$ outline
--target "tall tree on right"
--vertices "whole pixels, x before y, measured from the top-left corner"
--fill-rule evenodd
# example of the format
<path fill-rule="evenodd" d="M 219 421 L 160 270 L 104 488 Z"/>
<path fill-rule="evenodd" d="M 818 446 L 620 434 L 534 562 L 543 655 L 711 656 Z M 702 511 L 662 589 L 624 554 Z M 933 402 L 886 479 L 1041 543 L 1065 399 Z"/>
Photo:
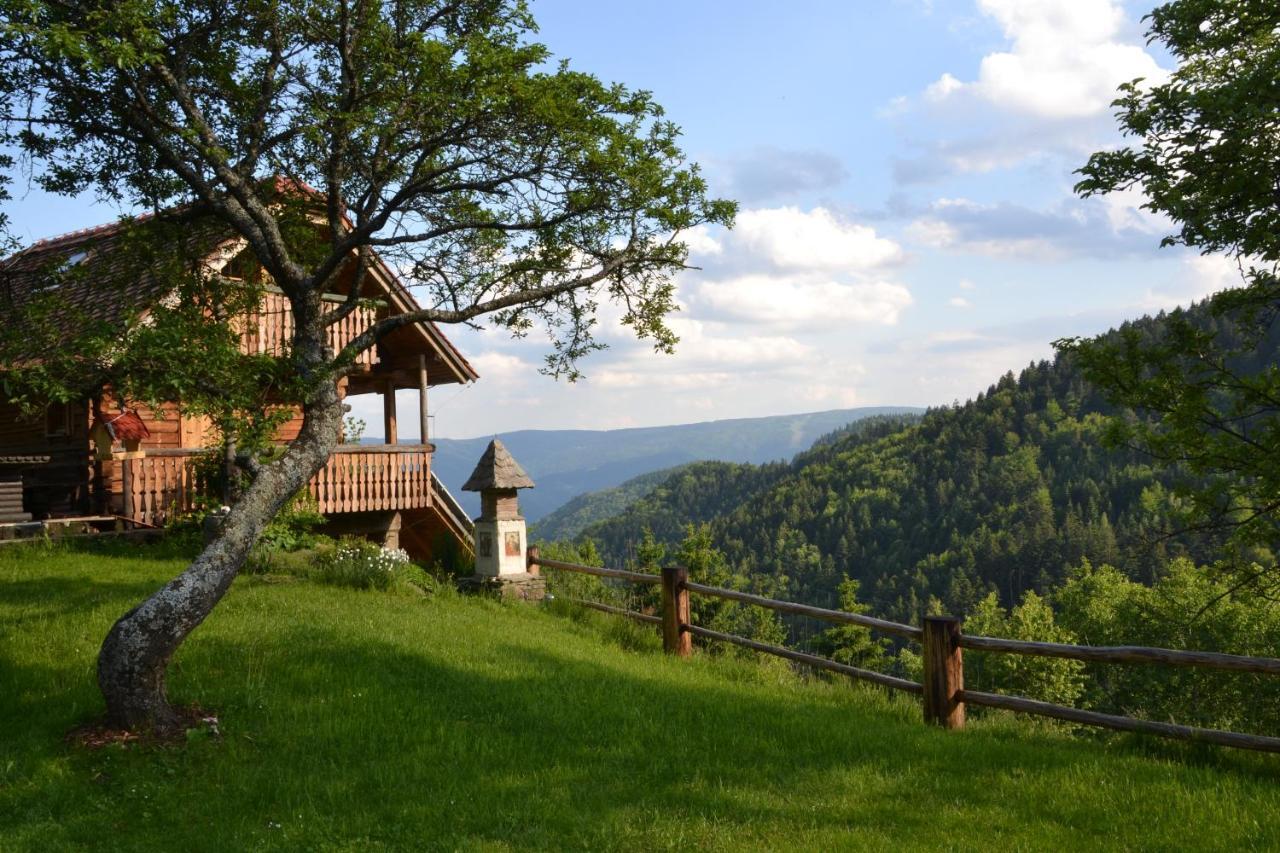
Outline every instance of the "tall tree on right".
<path fill-rule="evenodd" d="M 1157 327 L 1130 325 L 1100 338 L 1060 340 L 1056 347 L 1078 360 L 1088 378 L 1118 404 L 1138 414 L 1113 420 L 1109 437 L 1114 443 L 1135 446 L 1186 473 L 1180 493 L 1184 527 L 1221 537 L 1222 566 L 1240 572 L 1240 582 L 1280 583 L 1275 557 L 1280 545 L 1280 365 L 1254 356 L 1277 338 L 1280 300 L 1280 14 L 1275 0 L 1172 0 L 1147 16 L 1149 40 L 1163 44 L 1177 61 L 1177 69 L 1159 86 L 1136 81 L 1123 85 L 1114 104 L 1121 129 L 1131 144 L 1092 155 L 1075 190 L 1085 197 L 1137 188 L 1145 195 L 1144 208 L 1169 217 L 1174 226 L 1161 245 L 1183 245 L 1232 258 L 1241 272 L 1241 285 L 1212 296 L 1204 311 L 1176 311 Z"/>

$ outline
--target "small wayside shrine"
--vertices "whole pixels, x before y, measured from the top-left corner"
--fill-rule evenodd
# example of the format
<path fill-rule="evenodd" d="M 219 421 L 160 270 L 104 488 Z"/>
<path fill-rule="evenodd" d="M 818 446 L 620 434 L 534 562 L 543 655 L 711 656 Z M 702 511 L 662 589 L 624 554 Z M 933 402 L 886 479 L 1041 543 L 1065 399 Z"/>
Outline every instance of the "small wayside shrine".
<path fill-rule="evenodd" d="M 462 489 L 481 493 L 481 514 L 474 522 L 476 573 L 468 585 L 473 588 L 491 590 L 505 597 L 536 600 L 545 596 L 545 580 L 528 572 L 526 523 L 519 510 L 517 493 L 518 489 L 533 488 L 534 482 L 515 460 L 499 439 L 493 439 Z"/>

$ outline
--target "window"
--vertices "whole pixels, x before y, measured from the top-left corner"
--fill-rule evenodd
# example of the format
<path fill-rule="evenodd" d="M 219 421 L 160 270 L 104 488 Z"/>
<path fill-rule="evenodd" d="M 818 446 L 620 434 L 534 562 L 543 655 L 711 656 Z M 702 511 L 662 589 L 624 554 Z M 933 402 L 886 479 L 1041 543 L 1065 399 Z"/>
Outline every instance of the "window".
<path fill-rule="evenodd" d="M 45 435 L 49 438 L 70 436 L 72 431 L 72 414 L 74 410 L 73 404 L 67 403 L 53 403 L 46 408 L 45 429 Z"/>

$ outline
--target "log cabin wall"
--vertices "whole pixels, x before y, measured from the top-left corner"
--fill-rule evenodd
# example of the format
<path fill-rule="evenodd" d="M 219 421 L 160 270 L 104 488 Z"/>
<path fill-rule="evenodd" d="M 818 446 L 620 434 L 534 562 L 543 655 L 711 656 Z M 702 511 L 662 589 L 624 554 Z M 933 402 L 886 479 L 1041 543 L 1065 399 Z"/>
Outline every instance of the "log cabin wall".
<path fill-rule="evenodd" d="M 12 401 L 0 400 L 0 478 L 12 483 L 15 496 L 21 482 L 22 510 L 37 518 L 86 512 L 90 505 L 90 474 L 88 448 L 88 402 L 55 403 L 46 407 L 43 413 L 31 414 Z"/>

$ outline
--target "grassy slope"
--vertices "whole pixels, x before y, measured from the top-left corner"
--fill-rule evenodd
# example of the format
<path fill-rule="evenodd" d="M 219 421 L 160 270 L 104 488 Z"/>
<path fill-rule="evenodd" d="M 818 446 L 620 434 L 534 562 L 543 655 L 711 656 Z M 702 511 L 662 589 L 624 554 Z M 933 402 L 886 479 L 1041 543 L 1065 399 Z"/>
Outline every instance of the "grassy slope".
<path fill-rule="evenodd" d="M 45 555 L 0 551 L 0 849 L 218 850 L 256 848 L 392 849 L 643 848 L 975 849 L 1117 847 L 1140 848 L 1265 846 L 1280 838 L 1280 764 L 1268 757 L 1186 751 L 1125 740 L 1085 741 L 1016 721 L 986 720 L 954 734 L 921 726 L 915 705 L 840 685 L 808 684 L 768 669 L 707 660 L 675 661 L 608 636 L 598 623 L 578 624 L 538 609 L 451 598 L 428 600 L 244 578 L 180 653 L 171 686 L 175 697 L 218 709 L 225 738 L 195 740 L 183 749 L 112 749 L 89 753 L 62 744 L 65 731 L 99 711 L 91 673 L 97 644 L 113 617 L 177 570 L 181 562 L 155 551 Z"/>

